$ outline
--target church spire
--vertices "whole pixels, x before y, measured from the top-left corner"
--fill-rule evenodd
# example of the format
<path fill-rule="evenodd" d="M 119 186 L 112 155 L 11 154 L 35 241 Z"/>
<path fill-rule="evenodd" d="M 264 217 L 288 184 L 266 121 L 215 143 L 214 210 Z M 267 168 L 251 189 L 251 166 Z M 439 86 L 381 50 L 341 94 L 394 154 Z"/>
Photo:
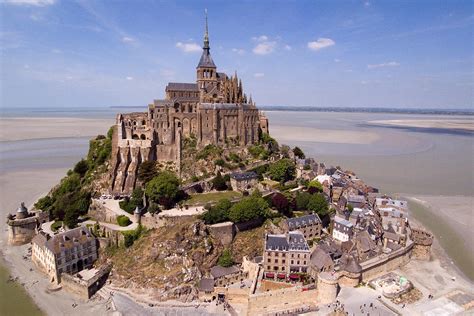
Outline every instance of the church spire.
<path fill-rule="evenodd" d="M 208 18 L 207 9 L 205 9 L 205 29 L 204 40 L 204 44 L 203 48 L 208 50 L 210 49 L 209 44 L 208 26 Z"/>

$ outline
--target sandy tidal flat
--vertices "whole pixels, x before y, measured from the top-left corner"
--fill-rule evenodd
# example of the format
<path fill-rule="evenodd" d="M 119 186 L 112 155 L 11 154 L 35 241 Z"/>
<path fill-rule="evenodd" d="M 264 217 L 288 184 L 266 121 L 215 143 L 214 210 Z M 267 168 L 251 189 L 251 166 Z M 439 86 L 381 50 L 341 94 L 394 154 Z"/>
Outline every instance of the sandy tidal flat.
<path fill-rule="evenodd" d="M 375 142 L 379 139 L 379 136 L 375 133 L 360 131 L 322 129 L 309 127 L 290 126 L 280 125 L 270 125 L 270 130 L 271 136 L 277 139 L 281 142 L 298 140 L 299 141 L 342 144 L 371 144 Z"/>
<path fill-rule="evenodd" d="M 106 134 L 110 126 L 114 124 L 114 119 L 95 119 L 73 118 L 56 118 L 0 118 L 0 141 L 12 141 L 32 139 L 67 137 L 76 137 L 95 136 L 99 134 Z"/>
<path fill-rule="evenodd" d="M 412 120 L 379 120 L 369 121 L 368 123 L 372 125 L 389 126 L 399 127 L 416 128 L 436 129 L 457 130 L 467 131 L 474 132 L 474 119 L 414 119 Z"/>

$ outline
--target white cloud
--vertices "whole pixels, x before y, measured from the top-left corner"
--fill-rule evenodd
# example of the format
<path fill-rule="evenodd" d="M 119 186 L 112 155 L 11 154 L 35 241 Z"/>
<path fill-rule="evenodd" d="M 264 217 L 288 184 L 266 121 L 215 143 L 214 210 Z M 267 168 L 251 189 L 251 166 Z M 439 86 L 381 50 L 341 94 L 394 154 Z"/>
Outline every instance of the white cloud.
<path fill-rule="evenodd" d="M 61 50 L 57 49 L 52 49 L 51 52 L 55 54 L 60 54 L 63 52 Z"/>
<path fill-rule="evenodd" d="M 255 73 L 254 76 L 255 78 L 259 78 L 264 77 L 265 74 L 263 73 Z"/>
<path fill-rule="evenodd" d="M 391 61 L 389 62 L 377 64 L 371 64 L 367 65 L 368 70 L 369 69 L 372 69 L 386 67 L 393 67 L 400 66 L 400 63 L 393 61 Z"/>
<path fill-rule="evenodd" d="M 338 63 L 342 60 L 336 58 L 335 57 L 334 62 Z"/>
<path fill-rule="evenodd" d="M 316 41 L 312 41 L 307 43 L 307 47 L 311 50 L 315 51 L 335 45 L 335 41 L 331 39 L 327 38 L 318 38 L 318 40 Z"/>
<path fill-rule="evenodd" d="M 121 40 L 122 40 L 123 43 L 134 43 L 137 41 L 133 38 L 128 36 L 123 36 Z"/>
<path fill-rule="evenodd" d="M 365 7 L 368 7 L 372 4 L 368 1 L 365 1 L 364 4 Z"/>
<path fill-rule="evenodd" d="M 363 79 L 360 83 L 363 85 L 367 85 L 369 82 L 364 80 Z"/>
<path fill-rule="evenodd" d="M 258 44 L 253 48 L 253 52 L 258 55 L 265 55 L 269 54 L 273 52 L 276 46 L 276 42 L 275 41 L 272 41 L 268 42 L 262 42 Z"/>
<path fill-rule="evenodd" d="M 291 46 L 286 44 L 285 47 L 284 45 L 285 50 L 289 51 L 293 49 L 292 48 Z"/>
<path fill-rule="evenodd" d="M 46 6 L 55 4 L 56 0 L 2 0 L 0 2 L 8 4 L 16 5 L 35 6 Z"/>
<path fill-rule="evenodd" d="M 268 41 L 269 37 L 268 39 L 268 36 L 265 35 L 261 35 L 257 37 L 252 37 L 252 40 L 260 42 Z"/>
<path fill-rule="evenodd" d="M 128 76 L 124 79 L 131 81 L 132 80 L 134 80 L 134 78 L 130 76 Z"/>
<path fill-rule="evenodd" d="M 245 54 L 245 50 L 243 49 L 232 48 L 232 52 L 236 53 L 240 55 L 244 55 Z"/>
<path fill-rule="evenodd" d="M 197 52 L 201 51 L 201 47 L 196 43 L 193 42 L 189 43 L 177 42 L 176 45 L 176 47 L 180 49 L 184 52 L 186 53 L 193 52 Z"/>

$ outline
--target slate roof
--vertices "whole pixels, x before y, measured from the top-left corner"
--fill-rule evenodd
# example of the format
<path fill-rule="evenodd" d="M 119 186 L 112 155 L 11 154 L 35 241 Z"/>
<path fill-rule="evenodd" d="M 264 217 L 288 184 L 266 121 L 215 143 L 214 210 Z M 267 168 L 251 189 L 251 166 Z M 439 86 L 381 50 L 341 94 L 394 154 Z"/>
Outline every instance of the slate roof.
<path fill-rule="evenodd" d="M 255 172 L 251 171 L 252 172 L 247 172 L 235 173 L 231 174 L 230 177 L 238 181 L 254 179 L 257 179 L 258 177 L 258 176 Z"/>
<path fill-rule="evenodd" d="M 309 225 L 313 225 L 322 222 L 317 214 L 309 214 L 311 215 L 300 216 L 302 217 L 291 218 L 287 219 L 289 230 L 295 230 L 301 227 L 303 227 Z"/>
<path fill-rule="evenodd" d="M 302 233 L 298 231 L 288 232 L 288 236 L 289 234 L 288 242 L 290 250 L 300 250 L 304 251 L 305 250 L 309 251 L 309 247 Z"/>
<path fill-rule="evenodd" d="M 200 67 L 207 68 L 216 68 L 216 66 L 214 63 L 209 51 L 209 48 L 204 48 L 199 62 L 197 68 L 202 68 Z"/>
<path fill-rule="evenodd" d="M 221 277 L 224 276 L 232 274 L 237 273 L 240 271 L 239 267 L 238 267 L 234 265 L 230 267 L 227 267 L 215 266 L 210 269 L 210 273 L 213 278 L 216 279 Z"/>
<path fill-rule="evenodd" d="M 336 216 L 334 219 L 335 222 L 348 227 L 353 227 L 353 224 L 347 220 L 340 217 Z"/>
<path fill-rule="evenodd" d="M 199 90 L 198 87 L 197 83 L 182 83 L 170 82 L 166 87 L 166 91 L 194 91 L 194 92 Z"/>
<path fill-rule="evenodd" d="M 199 287 L 198 285 L 199 291 L 207 292 L 211 292 L 214 291 L 214 279 L 204 278 L 199 281 Z"/>
<path fill-rule="evenodd" d="M 312 253 L 310 257 L 310 265 L 316 266 L 315 267 L 319 270 L 321 270 L 326 267 L 334 265 L 334 263 L 329 254 L 325 252 L 322 248 L 318 247 L 312 252 Z"/>
<path fill-rule="evenodd" d="M 52 236 L 49 240 L 47 239 L 44 245 L 47 248 L 55 254 L 59 254 L 63 249 L 69 249 L 74 247 L 78 244 L 84 244 L 89 241 L 95 241 L 95 237 L 90 233 L 87 227 L 77 227 L 77 228 Z"/>
<path fill-rule="evenodd" d="M 271 234 L 267 235 L 265 246 L 266 246 L 266 250 L 270 250 L 287 251 L 289 247 L 288 241 L 285 235 L 269 235 Z"/>
<path fill-rule="evenodd" d="M 342 257 L 340 263 L 341 269 L 342 269 L 348 272 L 354 273 L 358 273 L 362 271 L 362 269 L 360 265 L 353 256 L 349 255 Z"/>

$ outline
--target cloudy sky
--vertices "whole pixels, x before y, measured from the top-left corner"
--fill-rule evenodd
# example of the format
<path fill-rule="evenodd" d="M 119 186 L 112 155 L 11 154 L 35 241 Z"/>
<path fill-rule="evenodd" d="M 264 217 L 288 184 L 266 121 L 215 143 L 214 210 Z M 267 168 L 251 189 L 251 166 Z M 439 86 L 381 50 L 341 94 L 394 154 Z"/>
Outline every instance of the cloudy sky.
<path fill-rule="evenodd" d="M 158 1 L 22 0 L 0 0 L 0 37 L 1 107 L 145 106 L 154 99 L 163 98 L 167 82 L 194 82 L 195 68 L 200 57 L 204 25 L 204 9 L 208 8 L 211 52 L 218 69 L 232 75 L 235 70 L 243 81 L 245 90 L 260 105 L 436 108 L 473 108 L 473 60 L 474 1 L 464 1 L 282 1 Z"/>

